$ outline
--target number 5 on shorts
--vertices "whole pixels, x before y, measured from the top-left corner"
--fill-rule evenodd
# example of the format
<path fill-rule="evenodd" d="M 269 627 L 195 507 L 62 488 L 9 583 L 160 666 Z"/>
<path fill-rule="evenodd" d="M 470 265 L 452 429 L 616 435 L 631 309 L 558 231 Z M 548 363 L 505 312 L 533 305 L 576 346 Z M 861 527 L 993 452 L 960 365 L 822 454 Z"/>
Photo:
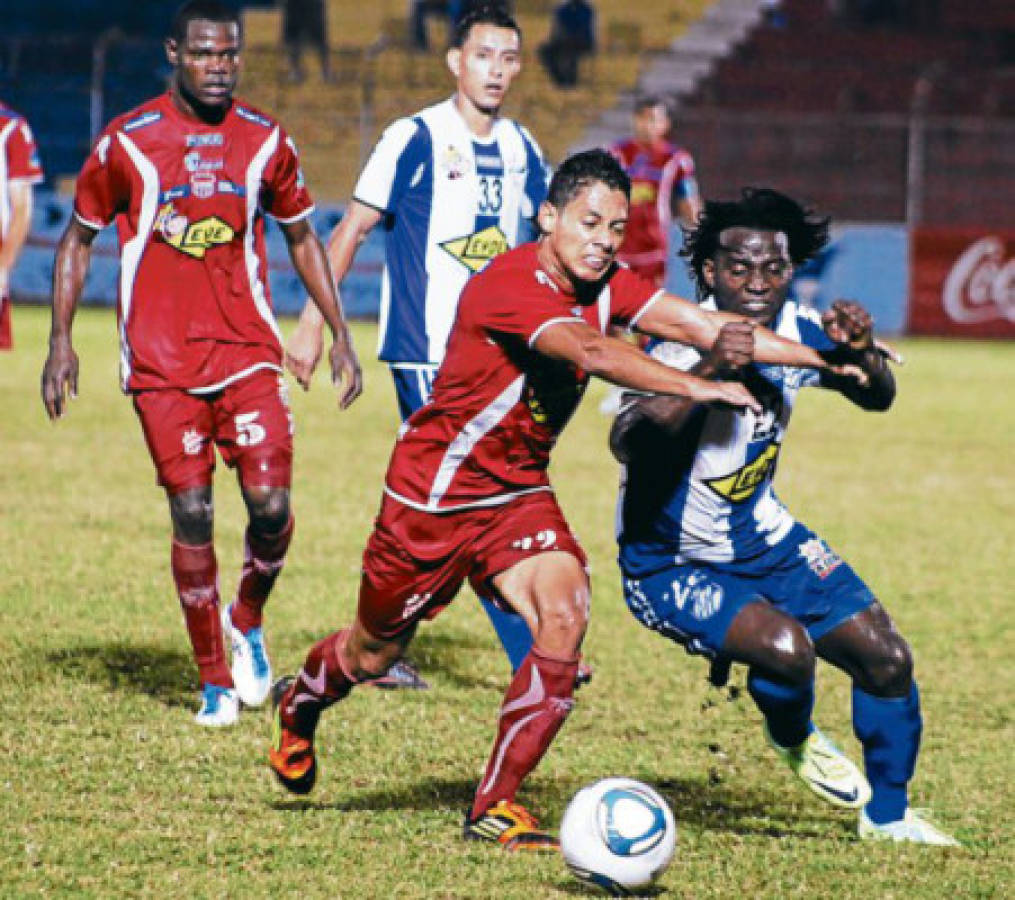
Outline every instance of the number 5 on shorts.
<path fill-rule="evenodd" d="M 260 414 L 258 410 L 253 412 L 236 415 L 234 419 L 237 432 L 237 443 L 241 446 L 252 446 L 258 444 L 266 438 L 266 429 L 255 421 Z"/>

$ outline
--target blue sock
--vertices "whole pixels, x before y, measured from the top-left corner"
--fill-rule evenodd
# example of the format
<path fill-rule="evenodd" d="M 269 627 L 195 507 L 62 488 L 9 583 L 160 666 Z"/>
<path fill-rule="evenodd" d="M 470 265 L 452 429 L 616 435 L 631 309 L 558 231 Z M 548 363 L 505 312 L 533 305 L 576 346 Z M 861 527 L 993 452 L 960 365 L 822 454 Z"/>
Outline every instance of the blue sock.
<path fill-rule="evenodd" d="M 878 698 L 855 687 L 852 692 L 854 733 L 862 745 L 866 774 L 872 788 L 872 799 L 864 809 L 873 823 L 882 824 L 903 818 L 908 805 L 907 786 L 914 773 L 922 729 L 918 689 L 914 682 L 908 696 L 903 698 Z"/>
<path fill-rule="evenodd" d="M 801 686 L 763 676 L 752 669 L 748 678 L 748 689 L 756 704 L 765 717 L 769 732 L 776 743 L 785 748 L 795 747 L 802 743 L 813 730 L 811 719 L 814 703 L 814 686 L 813 681 Z"/>
<path fill-rule="evenodd" d="M 515 613 L 502 610 L 493 602 L 484 598 L 480 598 L 482 604 L 510 661 L 512 672 L 516 672 L 522 662 L 528 654 L 533 644 L 533 639 L 528 626 L 523 617 Z"/>

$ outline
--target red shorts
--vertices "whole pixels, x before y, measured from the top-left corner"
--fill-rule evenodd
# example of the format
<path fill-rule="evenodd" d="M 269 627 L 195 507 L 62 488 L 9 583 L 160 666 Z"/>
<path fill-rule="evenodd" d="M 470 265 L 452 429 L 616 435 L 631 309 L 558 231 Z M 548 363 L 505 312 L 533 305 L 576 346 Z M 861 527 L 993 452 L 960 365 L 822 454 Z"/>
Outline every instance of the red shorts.
<path fill-rule="evenodd" d="M 451 602 L 466 578 L 480 595 L 490 595 L 489 580 L 524 559 L 549 551 L 568 551 L 586 568 L 587 557 L 571 531 L 551 491 L 543 491 L 524 495 L 500 506 L 437 514 L 421 512 L 385 496 L 364 554 L 357 615 L 368 632 L 380 639 L 390 639 L 422 619 L 432 619 Z"/>
<path fill-rule="evenodd" d="M 262 487 L 289 487 L 291 482 L 293 425 L 284 382 L 278 371 L 265 369 L 255 372 L 211 394 L 193 394 L 177 389 L 136 391 L 133 399 L 158 476 L 158 481 L 171 496 L 184 490 L 210 485 L 215 466 L 214 443 L 228 467 L 238 467 L 242 485 Z"/>

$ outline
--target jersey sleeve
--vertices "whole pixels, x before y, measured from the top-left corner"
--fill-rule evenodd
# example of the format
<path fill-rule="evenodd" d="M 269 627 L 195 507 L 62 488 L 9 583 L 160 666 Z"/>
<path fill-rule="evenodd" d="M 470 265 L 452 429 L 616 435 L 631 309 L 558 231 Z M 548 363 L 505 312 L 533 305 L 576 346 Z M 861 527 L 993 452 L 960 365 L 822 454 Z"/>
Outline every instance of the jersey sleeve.
<path fill-rule="evenodd" d="M 44 176 L 40 161 L 37 147 L 29 124 L 23 118 L 16 121 L 7 143 L 7 152 L 8 180 L 20 180 L 33 184 L 41 182 Z"/>
<path fill-rule="evenodd" d="M 811 307 L 796 306 L 796 323 L 799 334 L 799 342 L 818 351 L 830 350 L 835 348 L 835 344 L 824 330 L 819 312 Z M 821 374 L 818 370 L 810 369 L 801 369 L 801 387 L 822 386 Z"/>
<path fill-rule="evenodd" d="M 638 275 L 625 266 L 618 266 L 610 282 L 610 320 L 612 324 L 633 326 L 649 307 L 666 292 L 653 282 Z"/>
<path fill-rule="evenodd" d="M 284 225 L 307 217 L 314 210 L 314 204 L 307 188 L 294 141 L 279 126 L 279 136 L 278 145 L 264 174 L 265 188 L 262 202 L 263 210 Z"/>
<path fill-rule="evenodd" d="M 673 177 L 672 192 L 678 198 L 685 199 L 697 195 L 698 189 L 696 177 L 695 164 L 692 156 L 686 151 L 681 149 L 674 154 L 669 164 L 672 168 Z"/>
<path fill-rule="evenodd" d="M 518 129 L 521 134 L 527 158 L 527 171 L 524 202 L 521 211 L 522 217 L 527 220 L 532 220 L 536 215 L 540 206 L 546 200 L 551 173 L 540 148 L 530 133 L 524 126 L 518 125 Z"/>
<path fill-rule="evenodd" d="M 115 216 L 128 207 L 130 183 L 123 166 L 122 149 L 116 137 L 115 128 L 111 127 L 100 136 L 80 171 L 76 184 L 74 207 L 74 216 L 91 229 L 100 230 L 109 225 Z"/>
<path fill-rule="evenodd" d="M 420 167 L 429 165 L 432 156 L 428 130 L 414 119 L 400 119 L 393 123 L 385 130 L 370 156 L 360 175 L 353 193 L 353 198 L 382 212 L 394 212 L 399 200 L 418 177 Z"/>
<path fill-rule="evenodd" d="M 580 316 L 569 314 L 550 287 L 539 280 L 541 273 L 529 271 L 520 277 L 501 277 L 483 284 L 481 279 L 471 279 L 460 302 L 472 310 L 478 326 L 488 332 L 520 338 L 530 347 L 547 327 L 558 322 L 585 322 Z"/>

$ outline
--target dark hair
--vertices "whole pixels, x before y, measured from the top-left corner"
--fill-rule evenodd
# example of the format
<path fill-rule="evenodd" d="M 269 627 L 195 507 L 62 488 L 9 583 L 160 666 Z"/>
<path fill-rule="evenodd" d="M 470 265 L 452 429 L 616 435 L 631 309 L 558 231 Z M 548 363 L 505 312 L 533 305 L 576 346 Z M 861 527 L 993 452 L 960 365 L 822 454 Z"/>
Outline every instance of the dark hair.
<path fill-rule="evenodd" d="M 604 149 L 592 149 L 575 154 L 564 160 L 554 173 L 548 190 L 547 201 L 558 209 L 562 209 L 584 188 L 596 182 L 601 182 L 611 189 L 620 190 L 629 198 L 631 187 L 630 179 L 616 158 Z"/>
<path fill-rule="evenodd" d="M 795 266 L 802 264 L 818 253 L 829 241 L 828 229 L 830 218 L 815 218 L 813 210 L 804 207 L 790 197 L 772 189 L 747 187 L 743 189 L 740 201 L 707 201 L 695 227 L 686 231 L 681 256 L 685 257 L 700 294 L 707 293 L 707 288 L 703 273 L 703 265 L 706 260 L 713 259 L 718 249 L 720 234 L 726 229 L 739 227 L 786 233 L 789 244 L 789 256 Z"/>
<path fill-rule="evenodd" d="M 203 20 L 219 23 L 236 24 L 242 31 L 242 26 L 239 14 L 236 10 L 217 0 L 188 0 L 176 10 L 172 20 L 169 36 L 178 43 L 182 43 L 186 40 L 189 23 L 198 20 Z"/>
<path fill-rule="evenodd" d="M 635 114 L 639 114 L 648 109 L 658 107 L 662 107 L 666 112 L 668 116 L 672 115 L 668 104 L 658 95 L 649 94 L 640 96 L 635 100 L 634 107 Z"/>
<path fill-rule="evenodd" d="M 521 41 L 521 28 L 504 3 L 499 3 L 498 2 L 477 3 L 470 8 L 456 24 L 451 40 L 451 46 L 455 48 L 462 48 L 473 28 L 478 25 L 486 24 L 515 31 Z"/>

